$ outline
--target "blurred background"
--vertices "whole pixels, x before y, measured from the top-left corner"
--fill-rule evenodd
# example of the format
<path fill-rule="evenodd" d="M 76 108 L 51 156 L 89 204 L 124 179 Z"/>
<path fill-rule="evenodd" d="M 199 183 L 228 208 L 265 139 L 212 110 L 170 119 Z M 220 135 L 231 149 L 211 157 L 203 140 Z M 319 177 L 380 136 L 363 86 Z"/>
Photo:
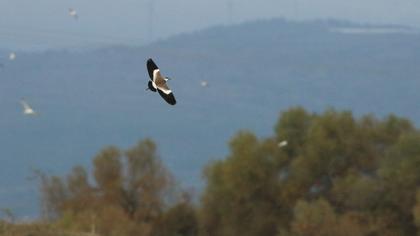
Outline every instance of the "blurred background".
<path fill-rule="evenodd" d="M 72 1 L 61 1 L 45 0 L 37 2 L 25 1 L 4 1 L 0 2 L 0 16 L 2 47 L 24 50 L 37 50 L 70 48 L 77 49 L 94 48 L 117 44 L 121 45 L 138 46 L 181 33 L 191 32 L 204 29 L 212 26 L 229 25 L 264 19 L 281 18 L 296 21 L 304 21 L 318 19 L 338 19 L 351 21 L 357 23 L 394 24 L 416 27 L 420 26 L 420 8 L 418 1 L 410 0 L 400 2 L 392 0 L 346 1 L 320 0 L 315 1 L 293 0 L 286 0 L 282 1 L 272 0 L 257 1 L 249 0 L 238 1 L 234 0 L 197 1 L 187 0 L 174 1 L 164 0 L 128 0 L 120 2 L 105 0 L 100 2 L 76 0 Z M 67 13 L 69 8 L 74 9 L 79 16 L 80 21 L 75 22 Z"/>
<path fill-rule="evenodd" d="M 74 232 L 89 232 L 107 236 L 116 227 L 114 235 L 249 235 L 315 235 L 346 235 L 337 229 L 327 232 L 320 230 L 328 227 L 309 215 L 329 214 L 330 225 L 346 224 L 359 229 L 347 235 L 416 235 L 420 217 L 416 195 L 420 181 L 418 125 L 420 121 L 419 98 L 420 78 L 420 2 L 387 0 L 352 1 L 256 0 L 193 0 L 56 1 L 0 0 L 0 181 L 0 207 L 4 221 L 1 230 L 23 222 L 49 222 L 44 225 Z M 146 91 L 148 78 L 145 61 L 152 57 L 165 75 L 174 79 L 168 82 L 178 102 L 172 108 L 156 94 Z M 267 222 L 249 223 L 251 229 L 242 232 L 236 219 L 256 219 L 262 215 L 271 215 Z M 109 216 L 120 216 L 128 221 L 110 226 L 111 219 L 97 218 L 106 211 Z M 149 187 L 140 183 L 155 182 L 156 192 L 146 197 L 140 194 Z M 178 214 L 187 217 L 181 222 L 172 221 Z M 384 225 L 397 219 L 398 223 L 389 228 Z M 156 206 L 145 215 L 141 202 L 145 208 Z M 344 200 L 343 196 L 352 196 L 350 203 Z M 255 192 L 263 193 L 263 197 L 254 197 Z M 121 206 L 105 210 L 102 206 Z M 400 182 L 388 182 L 401 176 Z M 179 229 L 186 222 L 186 232 Z M 119 224 L 129 231 L 119 231 Z M 28 105 L 36 114 L 27 112 Z M 249 208 L 237 209 L 247 204 Z"/>

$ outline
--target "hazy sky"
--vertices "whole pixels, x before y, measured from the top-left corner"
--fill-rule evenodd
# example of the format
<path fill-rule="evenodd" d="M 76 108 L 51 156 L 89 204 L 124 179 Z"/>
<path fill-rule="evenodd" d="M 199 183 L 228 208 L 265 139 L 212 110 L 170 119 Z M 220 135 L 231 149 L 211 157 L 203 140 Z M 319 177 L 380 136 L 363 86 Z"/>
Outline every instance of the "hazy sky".
<path fill-rule="evenodd" d="M 80 47 L 101 46 L 108 44 L 140 45 L 150 40 L 164 37 L 183 32 L 188 32 L 214 25 L 233 23 L 265 18 L 280 17 L 292 19 L 337 18 L 360 22 L 405 24 L 420 28 L 420 0 L 414 0 L 278 0 L 117 0 L 0 0 L 0 48 L 11 48 L 15 50 L 20 50 L 69 47 L 76 48 Z M 67 14 L 70 7 L 77 9 L 79 16 L 78 20 L 73 19 Z M 154 17 L 149 17 L 152 8 Z M 150 23 L 154 26 L 151 32 Z"/>

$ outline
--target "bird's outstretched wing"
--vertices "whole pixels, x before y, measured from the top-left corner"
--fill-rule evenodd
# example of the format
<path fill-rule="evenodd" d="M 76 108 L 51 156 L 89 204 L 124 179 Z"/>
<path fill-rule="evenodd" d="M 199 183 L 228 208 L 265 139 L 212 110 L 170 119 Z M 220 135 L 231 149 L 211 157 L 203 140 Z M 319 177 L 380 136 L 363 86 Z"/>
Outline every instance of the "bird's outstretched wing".
<path fill-rule="evenodd" d="M 27 110 L 32 109 L 29 105 L 25 100 L 22 100 L 20 101 L 22 106 L 24 110 Z"/>
<path fill-rule="evenodd" d="M 169 89 L 169 93 L 168 94 L 164 92 L 158 88 L 158 92 L 163 99 L 169 104 L 171 105 L 175 105 L 176 103 L 176 102 L 175 98 L 173 94 Z"/>
<path fill-rule="evenodd" d="M 153 80 L 153 77 L 154 71 L 159 69 L 152 59 L 150 57 L 147 61 L 147 67 L 150 79 Z"/>

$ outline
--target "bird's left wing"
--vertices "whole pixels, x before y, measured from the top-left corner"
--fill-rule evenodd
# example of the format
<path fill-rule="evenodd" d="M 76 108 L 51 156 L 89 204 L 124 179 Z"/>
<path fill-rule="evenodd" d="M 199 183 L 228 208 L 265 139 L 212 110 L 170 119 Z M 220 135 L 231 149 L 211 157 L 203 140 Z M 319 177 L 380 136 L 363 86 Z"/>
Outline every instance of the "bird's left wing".
<path fill-rule="evenodd" d="M 147 68 L 150 79 L 153 80 L 154 71 L 159 69 L 155 63 L 150 57 L 147 61 Z"/>

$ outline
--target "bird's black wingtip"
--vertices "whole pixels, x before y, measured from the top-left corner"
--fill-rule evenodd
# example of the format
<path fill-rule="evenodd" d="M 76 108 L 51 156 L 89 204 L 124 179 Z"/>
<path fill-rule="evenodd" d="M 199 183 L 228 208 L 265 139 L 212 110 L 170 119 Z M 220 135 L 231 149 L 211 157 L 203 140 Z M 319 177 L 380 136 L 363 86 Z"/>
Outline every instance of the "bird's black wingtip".
<path fill-rule="evenodd" d="M 176 100 L 173 94 L 173 93 L 166 94 L 160 90 L 159 89 L 157 90 L 160 95 L 167 103 L 171 105 L 175 105 L 176 104 Z"/>
<path fill-rule="evenodd" d="M 174 96 L 173 95 L 172 93 L 168 98 L 165 98 L 166 102 L 171 105 L 173 106 L 176 105 L 177 102 L 176 101 Z"/>
<path fill-rule="evenodd" d="M 152 66 L 157 68 L 157 67 L 153 59 L 152 58 L 148 58 L 147 60 L 147 64 L 149 65 L 153 65 Z"/>
<path fill-rule="evenodd" d="M 150 79 L 153 80 L 153 74 L 154 70 L 158 69 L 158 68 L 154 61 L 150 58 L 147 61 L 147 68 Z"/>

